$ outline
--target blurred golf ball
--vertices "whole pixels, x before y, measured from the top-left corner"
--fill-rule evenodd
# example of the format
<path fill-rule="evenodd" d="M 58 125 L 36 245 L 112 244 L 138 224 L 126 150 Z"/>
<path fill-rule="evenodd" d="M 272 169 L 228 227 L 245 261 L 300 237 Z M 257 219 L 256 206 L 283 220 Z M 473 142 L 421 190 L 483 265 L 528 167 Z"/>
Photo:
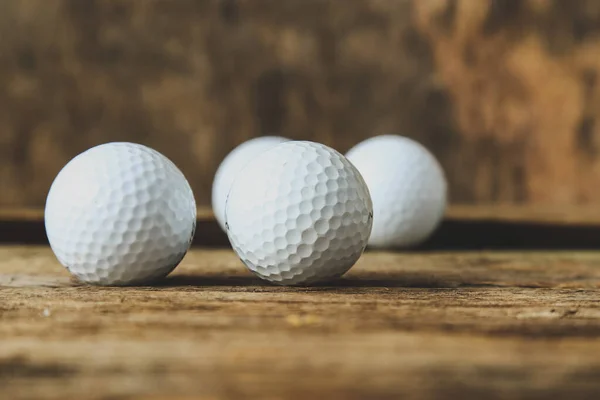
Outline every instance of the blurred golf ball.
<path fill-rule="evenodd" d="M 251 139 L 241 144 L 234 149 L 227 155 L 218 168 L 213 181 L 212 190 L 212 206 L 215 217 L 223 230 L 225 231 L 225 204 L 228 193 L 235 178 L 239 171 L 250 161 L 258 155 L 266 150 L 284 142 L 289 141 L 287 138 L 276 136 L 264 136 Z"/>
<path fill-rule="evenodd" d="M 368 189 L 358 170 L 341 154 L 325 145 L 304 141 L 288 141 L 265 151 L 248 163 L 235 179 L 226 202 L 226 223 L 228 236 L 235 251 L 248 268 L 261 278 L 282 285 L 308 284 L 340 276 L 351 268 L 364 251 L 372 226 L 372 204 Z"/>
<path fill-rule="evenodd" d="M 104 285 L 125 285 L 142 283 L 166 276 L 178 265 L 188 250 L 195 230 L 196 216 L 196 205 L 192 191 L 184 175 L 170 160 L 156 151 L 142 145 L 130 143 L 108 143 L 90 149 L 73 158 L 57 175 L 48 194 L 45 211 L 45 226 L 50 245 L 59 261 L 78 279 L 91 284 Z"/>
<path fill-rule="evenodd" d="M 432 154 L 419 143 L 409 138 L 395 135 L 382 135 L 365 140 L 348 151 L 346 155 L 361 173 L 367 184 L 372 197 L 374 210 L 374 220 L 372 232 L 369 241 L 370 246 L 382 248 L 405 247 L 416 246 L 428 238 L 438 226 L 445 212 L 447 197 L 447 183 L 441 166 Z"/>

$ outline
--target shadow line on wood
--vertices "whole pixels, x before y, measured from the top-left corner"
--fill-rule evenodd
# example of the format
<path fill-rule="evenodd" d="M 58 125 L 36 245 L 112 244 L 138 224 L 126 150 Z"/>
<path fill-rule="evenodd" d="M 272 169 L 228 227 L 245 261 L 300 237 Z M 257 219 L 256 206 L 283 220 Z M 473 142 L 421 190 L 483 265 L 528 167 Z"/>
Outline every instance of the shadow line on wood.
<path fill-rule="evenodd" d="M 308 286 L 282 286 L 265 281 L 253 276 L 232 276 L 212 275 L 208 276 L 198 275 L 173 275 L 156 283 L 155 287 L 200 287 L 205 286 L 252 287 L 288 289 L 294 291 L 317 291 L 321 289 L 366 288 L 430 288 L 434 289 L 457 288 L 464 284 L 458 279 L 454 279 L 447 276 L 436 276 L 432 274 L 416 274 L 407 272 L 392 275 L 386 274 L 379 277 L 344 277 L 312 284 Z M 478 287 L 478 283 L 470 282 L 463 282 L 467 287 Z M 481 287 L 489 287 L 490 285 L 484 283 Z"/>
<path fill-rule="evenodd" d="M 306 286 L 283 286 L 267 282 L 252 275 L 242 276 L 190 274 L 175 274 L 148 284 L 120 286 L 111 287 L 115 290 L 126 290 L 130 288 L 156 290 L 164 289 L 211 288 L 219 288 L 244 291 L 279 292 L 283 291 L 296 292 L 319 292 L 324 291 L 342 294 L 351 292 L 356 293 L 352 289 L 478 289 L 486 288 L 491 289 L 516 288 L 542 289 L 556 287 L 555 283 L 548 281 L 534 281 L 526 277 L 516 277 L 508 281 L 500 276 L 495 277 L 491 276 L 482 277 L 475 275 L 462 276 L 458 274 L 436 273 L 431 272 L 417 273 L 400 269 L 397 273 L 373 274 L 366 276 L 356 276 L 352 275 L 316 283 Z M 10 275 L 0 275 L 0 288 L 14 287 L 23 288 L 82 288 L 86 290 L 93 288 L 108 288 L 100 286 L 88 285 L 78 281 L 74 278 L 50 276 Z"/>
<path fill-rule="evenodd" d="M 368 278 L 351 276 L 311 284 L 307 286 L 282 286 L 268 282 L 252 276 L 237 276 L 231 277 L 214 275 L 210 276 L 194 275 L 174 275 L 157 282 L 153 287 L 167 287 L 171 288 L 184 287 L 250 287 L 267 289 L 272 288 L 294 291 L 308 291 L 312 292 L 321 290 L 363 288 L 449 289 L 470 288 L 505 288 L 509 287 L 532 288 L 545 288 L 552 287 L 552 284 L 542 282 L 534 284 L 526 280 L 521 283 L 512 281 L 506 284 L 492 282 L 470 278 L 450 277 L 446 275 L 426 274 L 417 274 L 410 272 L 403 271 L 393 275 L 384 274 L 380 276 L 374 275 Z"/>

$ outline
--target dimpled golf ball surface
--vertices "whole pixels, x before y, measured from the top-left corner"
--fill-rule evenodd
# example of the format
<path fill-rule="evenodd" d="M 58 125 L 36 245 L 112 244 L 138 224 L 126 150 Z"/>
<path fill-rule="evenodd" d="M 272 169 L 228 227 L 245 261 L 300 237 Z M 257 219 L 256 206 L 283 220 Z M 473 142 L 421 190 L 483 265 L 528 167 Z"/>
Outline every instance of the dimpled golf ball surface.
<path fill-rule="evenodd" d="M 372 227 L 372 202 L 366 185 L 357 169 L 342 155 L 327 146 L 311 142 L 299 141 L 290 141 L 269 149 L 253 160 L 237 175 L 227 199 L 226 206 L 227 233 L 234 249 L 248 268 L 263 279 L 282 285 L 304 285 L 341 276 L 353 266 L 364 250 Z"/>
<path fill-rule="evenodd" d="M 369 188 L 374 208 L 374 222 L 369 244 L 373 247 L 387 248 L 416 246 L 428 238 L 434 231 L 443 217 L 446 205 L 447 185 L 443 170 L 433 155 L 424 147 L 412 139 L 395 135 L 381 135 L 366 140 L 353 147 L 346 155 L 362 174 Z"/>
<path fill-rule="evenodd" d="M 231 151 L 223 160 L 218 168 L 213 181 L 212 190 L 212 206 L 216 219 L 221 227 L 225 232 L 225 204 L 227 196 L 237 173 L 250 161 L 264 151 L 286 141 L 290 140 L 286 138 L 277 136 L 264 136 L 251 139 L 241 144 Z"/>
<path fill-rule="evenodd" d="M 78 279 L 91 284 L 104 285 L 120 285 L 137 284 L 163 277 L 172 271 L 186 254 L 195 230 L 196 208 L 192 191 L 186 179 L 177 167 L 163 155 L 145 146 L 129 143 L 108 143 L 90 149 L 76 156 L 59 172 L 52 185 L 47 198 L 45 213 L 46 230 L 52 248 L 59 261 Z"/>

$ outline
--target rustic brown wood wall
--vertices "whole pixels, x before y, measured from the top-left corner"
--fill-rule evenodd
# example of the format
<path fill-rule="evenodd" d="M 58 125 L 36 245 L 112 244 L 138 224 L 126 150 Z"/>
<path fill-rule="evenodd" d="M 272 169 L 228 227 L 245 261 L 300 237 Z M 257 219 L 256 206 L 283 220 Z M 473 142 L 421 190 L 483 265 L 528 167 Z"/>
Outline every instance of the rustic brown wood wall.
<path fill-rule="evenodd" d="M 235 145 L 252 136 L 275 133 L 297 139 L 319 140 L 343 151 L 364 138 L 383 132 L 395 132 L 417 138 L 432 149 L 447 169 L 453 202 L 522 202 L 556 204 L 600 202 L 600 94 L 597 77 L 600 70 L 600 1 L 494 0 L 347 0 L 338 2 L 322 0 L 150 0 L 3 0 L 0 4 L 0 206 L 43 206 L 48 187 L 61 166 L 80 151 L 102 142 L 124 140 L 145 143 L 163 152 L 179 165 L 192 182 L 199 204 L 209 204 L 212 176 L 223 156 Z"/>

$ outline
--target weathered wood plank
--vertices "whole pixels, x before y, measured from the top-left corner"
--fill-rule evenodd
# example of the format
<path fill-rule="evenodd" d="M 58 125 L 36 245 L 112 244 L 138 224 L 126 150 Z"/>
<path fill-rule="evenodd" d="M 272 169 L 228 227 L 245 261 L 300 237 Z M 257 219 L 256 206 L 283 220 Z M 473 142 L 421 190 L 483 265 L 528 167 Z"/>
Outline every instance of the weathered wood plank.
<path fill-rule="evenodd" d="M 294 139 L 318 140 L 343 151 L 361 140 L 376 134 L 394 132 L 416 138 L 433 150 L 447 171 L 452 202 L 504 202 L 546 204 L 595 204 L 600 198 L 599 179 L 600 41 L 600 3 L 595 0 L 561 1 L 539 0 L 435 0 L 256 1 L 132 0 L 3 0 L 0 4 L 0 116 L 0 205 L 41 207 L 53 177 L 70 158 L 93 145 L 109 141 L 134 141 L 150 145 L 173 159 L 190 179 L 200 205 L 209 205 L 212 178 L 219 162 L 234 146 L 253 136 L 277 133 Z"/>
<path fill-rule="evenodd" d="M 7 398 L 154 398 L 175 399 L 194 398 L 399 398 L 437 399 L 442 396 L 467 399 L 546 398 L 595 398 L 600 392 L 600 366 L 597 355 L 600 350 L 600 252 L 463 252 L 395 254 L 369 251 L 345 277 L 331 285 L 308 288 L 287 288 L 267 285 L 251 276 L 230 250 L 193 250 L 171 277 L 158 286 L 131 288 L 97 288 L 72 283 L 64 269 L 55 261 L 48 247 L 0 247 L 0 381 Z"/>

